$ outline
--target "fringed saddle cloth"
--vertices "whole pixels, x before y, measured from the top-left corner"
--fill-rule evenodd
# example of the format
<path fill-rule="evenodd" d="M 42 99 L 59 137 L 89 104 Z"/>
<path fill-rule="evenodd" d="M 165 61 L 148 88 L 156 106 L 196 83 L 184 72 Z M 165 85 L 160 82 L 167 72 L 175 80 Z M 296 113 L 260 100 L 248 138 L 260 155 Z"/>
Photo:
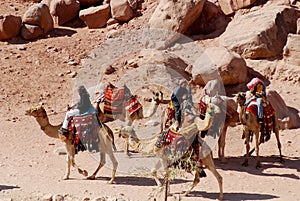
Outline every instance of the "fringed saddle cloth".
<path fill-rule="evenodd" d="M 129 113 L 130 116 L 135 112 L 139 110 L 141 107 L 142 109 L 142 106 L 138 100 L 137 100 L 136 96 L 131 96 L 131 97 L 125 104 L 125 108 Z"/>
<path fill-rule="evenodd" d="M 198 131 L 196 124 L 193 124 L 183 129 L 179 133 L 171 129 L 169 129 L 161 133 L 161 135 L 156 143 L 157 148 L 158 147 L 163 147 L 164 151 L 164 154 L 168 156 L 167 159 L 169 165 L 176 164 L 180 162 L 182 165 L 184 161 L 185 162 L 190 161 L 190 162 L 195 161 L 201 165 L 200 160 L 201 162 L 199 155 L 198 157 L 199 148 L 200 144 L 194 144 L 194 142 L 198 137 L 197 138 Z M 190 163 L 189 166 L 191 165 Z"/>
<path fill-rule="evenodd" d="M 73 121 L 75 128 L 75 135 L 74 139 L 75 141 L 75 145 L 76 145 L 80 146 L 80 142 L 85 146 L 88 144 L 93 144 L 93 145 L 97 144 L 99 140 L 98 138 L 98 134 L 100 126 L 98 122 L 98 120 L 96 114 L 92 113 L 88 114 L 75 116 L 73 117 Z M 97 149 L 97 145 L 95 148 Z"/>
<path fill-rule="evenodd" d="M 267 105 L 263 107 L 263 126 L 261 127 L 262 141 L 263 142 L 265 141 L 264 137 L 270 136 L 273 130 L 274 132 L 275 111 L 271 104 L 269 102 Z M 258 116 L 256 100 L 253 100 L 246 109 L 246 112 L 250 112 L 257 117 Z"/>

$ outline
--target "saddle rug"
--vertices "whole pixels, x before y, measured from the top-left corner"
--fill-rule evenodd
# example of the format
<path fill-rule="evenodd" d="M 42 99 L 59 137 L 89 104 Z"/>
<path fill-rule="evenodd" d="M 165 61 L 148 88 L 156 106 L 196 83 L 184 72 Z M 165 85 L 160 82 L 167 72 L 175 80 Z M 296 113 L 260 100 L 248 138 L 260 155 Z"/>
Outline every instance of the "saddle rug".
<path fill-rule="evenodd" d="M 264 107 L 263 108 L 263 123 L 260 131 L 261 131 L 262 136 L 261 141 L 262 143 L 269 140 L 270 136 L 273 130 L 274 131 L 275 111 L 271 104 L 269 103 Z M 256 102 L 256 100 L 253 100 L 246 109 L 246 111 L 251 113 L 257 117 L 258 117 L 258 108 Z"/>
<path fill-rule="evenodd" d="M 97 116 L 93 113 L 90 113 L 90 114 L 74 116 L 72 121 L 74 126 L 74 131 L 75 135 L 74 138 L 75 146 L 77 146 L 79 150 L 80 151 L 82 145 L 86 147 L 90 150 L 94 150 L 98 151 L 98 147 L 97 145 L 99 141 L 98 136 L 98 134 L 100 126 L 98 122 Z"/>

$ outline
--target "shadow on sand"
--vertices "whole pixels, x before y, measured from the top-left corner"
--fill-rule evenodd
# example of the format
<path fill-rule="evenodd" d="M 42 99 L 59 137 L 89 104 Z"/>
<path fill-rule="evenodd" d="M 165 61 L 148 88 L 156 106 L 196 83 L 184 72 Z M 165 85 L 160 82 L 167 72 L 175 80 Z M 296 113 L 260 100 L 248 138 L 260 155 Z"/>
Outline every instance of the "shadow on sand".
<path fill-rule="evenodd" d="M 15 189 L 15 188 L 19 189 L 21 187 L 14 186 L 0 185 L 0 191 L 8 190 Z"/>
<path fill-rule="evenodd" d="M 293 169 L 297 171 L 298 172 L 300 172 L 300 157 L 284 157 L 283 155 L 284 163 L 280 163 L 279 160 L 279 156 L 275 156 L 273 155 L 271 156 L 260 156 L 261 164 L 262 164 L 262 168 L 257 169 L 255 168 L 256 162 L 256 157 L 254 156 L 250 157 L 249 160 L 249 166 L 247 167 L 242 166 L 242 162 L 244 161 L 244 157 L 227 157 L 227 163 L 225 164 L 221 164 L 221 162 L 217 160 L 215 160 L 215 162 L 218 168 L 224 170 L 224 171 L 228 170 L 233 171 L 246 172 L 250 174 L 262 176 L 283 177 L 293 179 L 300 179 L 298 175 L 292 174 L 286 174 L 284 169 Z M 282 174 L 273 173 L 269 173 L 263 170 L 271 169 L 272 168 L 282 169 Z"/>

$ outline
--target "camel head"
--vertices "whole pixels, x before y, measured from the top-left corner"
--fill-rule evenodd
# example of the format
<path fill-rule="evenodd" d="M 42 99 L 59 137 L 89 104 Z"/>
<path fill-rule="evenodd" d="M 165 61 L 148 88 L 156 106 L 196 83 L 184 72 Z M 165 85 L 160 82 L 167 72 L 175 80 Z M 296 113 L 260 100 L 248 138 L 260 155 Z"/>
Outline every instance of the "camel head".
<path fill-rule="evenodd" d="M 246 93 L 245 92 L 241 92 L 237 94 L 236 93 L 235 98 L 236 102 L 241 106 L 244 106 L 246 101 Z"/>
<path fill-rule="evenodd" d="M 46 118 L 47 116 L 46 112 L 43 106 L 38 106 L 36 107 L 32 106 L 31 108 L 25 111 L 25 115 L 31 116 L 36 117 L 34 118 L 41 117 Z"/>

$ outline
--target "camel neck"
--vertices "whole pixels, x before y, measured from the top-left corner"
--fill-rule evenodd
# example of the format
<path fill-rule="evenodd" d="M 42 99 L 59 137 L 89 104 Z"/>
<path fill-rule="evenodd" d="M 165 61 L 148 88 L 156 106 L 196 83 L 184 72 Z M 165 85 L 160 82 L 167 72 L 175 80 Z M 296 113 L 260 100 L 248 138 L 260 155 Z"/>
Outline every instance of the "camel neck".
<path fill-rule="evenodd" d="M 54 126 L 49 123 L 49 121 L 48 117 L 35 117 L 37 122 L 38 122 L 41 128 L 46 135 L 52 138 L 59 138 L 59 134 L 58 131 L 61 125 Z"/>

